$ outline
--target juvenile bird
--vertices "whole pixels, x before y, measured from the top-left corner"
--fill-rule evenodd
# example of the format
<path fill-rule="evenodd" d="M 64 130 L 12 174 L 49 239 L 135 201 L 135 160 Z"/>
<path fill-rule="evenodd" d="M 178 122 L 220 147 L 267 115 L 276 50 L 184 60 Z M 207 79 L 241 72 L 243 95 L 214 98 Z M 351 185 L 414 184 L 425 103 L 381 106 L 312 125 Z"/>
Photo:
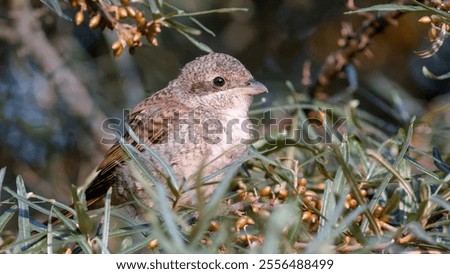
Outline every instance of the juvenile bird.
<path fill-rule="evenodd" d="M 248 70 L 236 59 L 226 54 L 212 53 L 198 58 L 184 65 L 179 76 L 165 87 L 140 103 L 130 112 L 127 122 L 139 138 L 141 145 L 132 140 L 128 134 L 123 135 L 126 140 L 142 152 L 140 157 L 148 168 L 162 184 L 167 184 L 166 174 L 158 163 L 142 145 L 146 145 L 159 154 L 170 166 L 176 175 L 179 197 L 167 197 L 179 205 L 196 204 L 196 181 L 200 175 L 205 176 L 223 168 L 247 154 L 252 130 L 247 114 L 254 94 L 269 92 L 264 85 L 256 81 Z M 87 203 L 91 208 L 102 199 L 109 188 L 113 189 L 112 201 L 116 204 L 127 202 L 137 198 L 149 207 L 153 207 L 153 200 L 147 192 L 148 187 L 141 185 L 148 183 L 136 179 L 135 170 L 130 167 L 130 158 L 117 142 L 108 151 L 97 169 L 98 174 L 85 190 Z M 217 184 L 206 184 L 199 189 L 204 197 L 210 196 Z M 130 212 L 138 217 L 144 213 L 135 206 Z M 217 181 L 222 177 L 218 176 L 211 179 Z"/>

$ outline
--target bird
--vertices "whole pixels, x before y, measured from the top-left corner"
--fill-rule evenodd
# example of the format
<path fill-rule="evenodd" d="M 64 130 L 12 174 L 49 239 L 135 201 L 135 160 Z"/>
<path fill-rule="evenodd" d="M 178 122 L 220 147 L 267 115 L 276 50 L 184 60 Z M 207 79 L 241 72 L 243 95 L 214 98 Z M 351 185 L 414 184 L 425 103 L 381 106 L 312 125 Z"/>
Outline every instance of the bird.
<path fill-rule="evenodd" d="M 184 66 L 177 78 L 169 82 L 167 86 L 148 97 L 137 105 L 129 112 L 127 123 L 139 139 L 139 143 L 124 132 L 123 138 L 140 152 L 139 157 L 148 169 L 158 179 L 158 183 L 163 184 L 168 188 L 167 176 L 152 154 L 144 149 L 144 145 L 156 152 L 171 168 L 176 177 L 179 197 L 168 194 L 167 199 L 180 206 L 195 205 L 198 199 L 196 187 L 199 175 L 210 175 L 247 155 L 253 131 L 249 121 L 248 112 L 254 95 L 267 93 L 268 89 L 262 83 L 258 82 L 239 60 L 227 54 L 221 53 L 211 53 L 196 58 Z M 98 166 L 96 176 L 85 189 L 85 196 L 89 209 L 100 207 L 109 188 L 112 188 L 112 204 L 119 204 L 132 201 L 136 198 L 149 208 L 155 207 L 155 201 L 148 192 L 149 183 L 138 179 L 130 157 L 119 143 L 115 143 L 106 153 L 104 158 Z M 204 198 L 209 198 L 218 184 L 203 184 L 199 189 Z M 138 206 L 128 206 L 127 212 L 134 217 L 141 218 L 147 211 Z M 223 178 L 222 174 L 210 179 L 217 181 Z"/>

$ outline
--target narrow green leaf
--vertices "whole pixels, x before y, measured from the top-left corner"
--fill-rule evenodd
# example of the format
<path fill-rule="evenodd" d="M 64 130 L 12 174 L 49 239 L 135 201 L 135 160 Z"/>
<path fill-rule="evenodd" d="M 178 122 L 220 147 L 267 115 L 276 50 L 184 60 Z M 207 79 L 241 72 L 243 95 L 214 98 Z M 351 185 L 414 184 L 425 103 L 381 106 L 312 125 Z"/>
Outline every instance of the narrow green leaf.
<path fill-rule="evenodd" d="M 9 188 L 5 186 L 4 189 L 7 192 L 12 196 L 19 201 L 19 200 L 26 204 L 30 207 L 37 210 L 45 215 L 47 215 L 50 213 L 49 210 L 46 209 L 32 202 L 25 197 L 25 198 Z M 34 193 L 32 196 L 34 197 Z"/>
<path fill-rule="evenodd" d="M 429 229 L 437 227 L 441 227 L 450 225 L 450 219 L 449 219 L 442 221 L 438 221 L 427 225 L 425 228 L 425 229 Z M 449 236 L 448 233 L 447 236 Z"/>
<path fill-rule="evenodd" d="M 50 214 L 48 215 L 47 226 L 47 235 L 46 239 L 47 243 L 47 254 L 52 254 L 53 252 L 53 228 L 52 221 L 53 217 L 52 212 L 54 209 L 54 205 L 52 205 L 50 210 Z"/>
<path fill-rule="evenodd" d="M 155 187 L 157 195 L 157 203 L 160 210 L 160 214 L 164 221 L 164 224 L 167 229 L 170 236 L 171 241 L 176 245 L 177 250 L 182 251 L 184 246 L 184 241 L 182 236 L 175 221 L 174 214 L 169 205 L 168 197 L 165 188 L 160 184 L 156 184 Z"/>
<path fill-rule="evenodd" d="M 429 217 L 429 215 L 427 212 L 428 202 L 426 201 L 422 201 L 419 205 L 416 211 L 408 215 L 406 222 L 407 223 L 415 222 L 419 222 L 423 220 L 424 219 Z"/>
<path fill-rule="evenodd" d="M 369 160 L 367 155 L 359 142 L 353 139 L 352 138 L 352 142 L 353 148 L 356 148 L 356 151 L 358 156 L 360 160 L 359 161 L 363 167 L 367 177 L 365 178 L 368 179 L 369 179 L 369 171 L 371 168 L 371 163 Z"/>
<path fill-rule="evenodd" d="M 87 235 L 91 233 L 94 227 L 94 224 L 89 215 L 87 212 L 87 206 L 85 201 L 81 200 L 79 196 L 78 195 L 76 186 L 72 185 L 71 188 L 72 197 L 73 201 L 73 205 L 75 210 L 78 223 L 80 231 L 84 234 Z"/>
<path fill-rule="evenodd" d="M 446 200 L 439 196 L 434 196 L 434 195 L 429 198 L 429 201 L 434 203 L 440 206 L 446 210 L 448 212 L 450 212 L 450 201 L 446 201 Z"/>
<path fill-rule="evenodd" d="M 324 177 L 329 180 L 332 180 L 333 178 L 329 173 L 327 169 L 326 170 L 326 166 L 322 163 L 321 159 L 318 159 L 316 160 L 317 168 L 320 174 Z"/>
<path fill-rule="evenodd" d="M 15 214 L 17 212 L 18 206 L 16 205 L 12 205 L 12 206 L 5 210 L 0 217 L 0 234 L 11 219 Z"/>
<path fill-rule="evenodd" d="M 102 254 L 108 254 L 110 253 L 108 249 L 109 231 L 110 226 L 111 208 L 111 202 L 112 188 L 110 187 L 106 193 L 104 211 L 104 216 L 102 226 L 103 224 L 102 235 Z"/>
<path fill-rule="evenodd" d="M 70 192 L 71 190 L 71 196 L 73 203 L 75 203 L 80 202 L 79 195 L 78 197 L 77 187 L 75 185 L 71 185 Z"/>
<path fill-rule="evenodd" d="M 78 244 L 85 254 L 91 254 L 93 253 L 92 248 L 84 235 L 79 235 L 75 237 L 75 240 L 77 244 Z"/>
<path fill-rule="evenodd" d="M 156 17 L 160 16 L 161 13 L 160 10 L 161 3 L 158 3 L 157 0 L 148 0 L 148 1 L 150 8 L 151 11 L 153 16 L 155 17 L 156 15 Z"/>
<path fill-rule="evenodd" d="M 348 213 L 345 217 L 339 224 L 336 229 L 335 234 L 337 235 L 344 232 L 344 230 L 350 227 L 355 221 L 358 216 L 364 213 L 365 210 L 364 206 L 360 206 Z"/>
<path fill-rule="evenodd" d="M 149 225 L 147 224 L 143 224 L 145 225 L 139 225 L 127 227 L 123 227 L 116 229 L 110 231 L 109 234 L 110 238 L 121 237 L 126 236 L 139 234 L 143 232 L 148 232 L 149 230 Z"/>
<path fill-rule="evenodd" d="M 433 147 L 432 152 L 434 159 L 434 163 L 436 167 L 447 174 L 450 174 L 450 166 L 446 164 L 442 158 L 441 154 L 438 148 L 437 147 Z"/>
<path fill-rule="evenodd" d="M 413 117 L 410 122 L 407 134 L 405 139 L 402 144 L 402 148 L 397 157 L 392 167 L 396 170 L 403 159 L 410 145 L 410 144 L 414 130 L 415 117 Z M 387 173 L 379 187 L 377 189 L 369 204 L 369 209 L 372 213 L 374 209 L 380 198 L 382 194 L 385 190 L 393 176 L 392 172 Z M 368 220 L 364 219 L 361 225 L 361 230 L 366 231 L 368 224 Z"/>
<path fill-rule="evenodd" d="M 159 182 L 159 181 L 155 176 L 148 168 L 139 157 L 140 152 L 134 147 L 128 143 L 125 143 L 124 139 L 120 137 L 119 142 L 119 143 L 124 151 L 125 151 L 132 161 L 139 169 L 139 170 L 147 176 L 150 180 L 152 182 L 155 184 Z"/>
<path fill-rule="evenodd" d="M 57 208 L 53 207 L 53 211 L 52 212 L 56 217 L 65 227 L 71 231 L 77 231 L 78 229 L 76 225 L 74 220 L 69 218 L 59 211 Z M 74 217 L 76 214 L 77 213 L 74 213 Z"/>
<path fill-rule="evenodd" d="M 158 182 L 151 187 L 146 187 L 145 190 L 151 196 L 154 203 L 154 208 L 149 208 L 138 199 L 136 199 L 136 203 L 141 207 L 150 211 L 146 215 L 146 219 L 151 225 L 152 232 L 161 244 L 160 243 L 161 248 L 165 249 L 165 252 L 172 253 L 176 253 L 185 252 L 186 248 L 185 248 L 183 236 L 180 230 L 183 226 L 183 225 L 176 222 L 176 217 L 172 209 L 168 194 L 164 185 Z M 135 175 L 138 181 L 145 181 L 146 174 L 140 173 L 136 170 Z M 130 246 L 125 252 L 131 252 L 143 247 L 140 243 L 139 244 Z M 134 164 L 131 168 L 137 168 Z M 151 238 L 147 243 L 152 240 Z"/>
<path fill-rule="evenodd" d="M 72 21 L 72 19 L 70 17 L 63 13 L 61 7 L 59 3 L 59 0 L 39 0 L 48 7 L 59 16 L 64 19 L 68 21 Z"/>
<path fill-rule="evenodd" d="M 334 185 L 333 181 L 329 179 L 325 179 L 325 187 L 324 192 L 322 198 L 322 202 L 323 204 L 320 212 L 323 217 L 324 218 L 320 218 L 320 225 L 318 231 L 319 234 L 322 233 L 326 225 L 326 222 L 335 211 L 336 207 L 336 201 L 333 189 L 333 185 Z"/>
<path fill-rule="evenodd" d="M 2 187 L 6 171 L 6 167 L 3 167 L 0 171 L 0 202 L 1 200 Z"/>
<path fill-rule="evenodd" d="M 75 210 L 69 206 L 68 206 L 53 199 L 48 199 L 34 193 L 33 194 L 32 192 L 31 197 L 50 204 L 55 206 L 57 208 L 68 212 L 72 214 L 73 215 L 75 215 Z M 36 205 L 36 206 L 32 207 L 36 204 L 34 203 L 28 205 L 31 207 L 37 210 L 45 215 L 49 215 L 50 214 L 49 210 L 46 209 L 42 207 Z"/>
<path fill-rule="evenodd" d="M 199 21 L 193 17 L 189 17 L 190 20 L 192 21 L 203 30 L 211 35 L 211 36 L 216 37 L 215 33 L 204 25 Z"/>
<path fill-rule="evenodd" d="M 205 44 L 201 42 L 198 41 L 191 36 L 187 33 L 181 30 L 177 29 L 176 30 L 184 36 L 192 43 L 198 48 L 203 51 L 208 53 L 212 53 L 213 51 L 212 49 Z"/>
<path fill-rule="evenodd" d="M 435 245 L 436 243 L 434 239 L 424 230 L 420 223 L 416 222 L 412 222 L 407 225 L 407 226 L 410 231 L 419 239 L 420 239 L 430 244 L 431 244 Z"/>
<path fill-rule="evenodd" d="M 359 187 L 355 179 L 351 173 L 344 159 L 338 146 L 332 143 L 331 147 L 335 155 L 335 157 L 339 164 L 342 170 L 352 189 L 352 193 L 360 206 L 365 208 L 364 214 L 365 214 L 367 222 L 370 223 L 372 229 L 376 235 L 380 235 L 380 230 L 373 215 L 371 210 L 366 205 L 366 203 L 359 190 Z M 366 228 L 360 230 L 364 233 L 366 233 Z"/>
<path fill-rule="evenodd" d="M 217 211 L 230 187 L 230 184 L 234 176 L 232 172 L 226 173 L 224 177 L 217 186 L 209 200 L 207 204 L 199 210 L 199 216 L 198 221 L 189 237 L 190 237 L 189 242 L 192 244 L 190 245 L 198 243 L 203 236 L 209 225 L 212 218 L 215 214 L 213 214 Z"/>
<path fill-rule="evenodd" d="M 358 9 L 359 10 L 345 12 L 344 14 L 350 14 L 368 12 L 383 12 L 398 11 L 419 12 L 428 11 L 424 7 L 408 5 L 390 4 L 381 4 L 377 5 L 374 5 L 370 7 Z"/>
<path fill-rule="evenodd" d="M 387 202 L 386 206 L 385 204 L 384 213 L 386 215 L 388 215 L 393 212 L 397 209 L 401 199 L 401 192 L 399 191 L 395 191 L 393 195 L 391 196 Z"/>
<path fill-rule="evenodd" d="M 297 220 L 298 216 L 300 216 L 299 208 L 293 203 L 288 203 L 281 205 L 277 206 L 273 211 L 267 223 L 267 224 L 264 242 L 262 248 L 262 253 L 267 254 L 274 254 L 279 252 L 279 245 L 282 240 L 283 230 L 290 226 L 293 222 Z"/>
<path fill-rule="evenodd" d="M 417 203 L 416 198 L 414 194 L 414 192 L 411 186 L 399 172 L 397 169 L 400 165 L 403 162 L 399 161 L 399 162 L 395 168 L 386 160 L 378 153 L 370 149 L 367 150 L 368 155 L 374 158 L 380 163 L 388 170 L 390 175 L 395 176 L 398 180 L 400 185 L 405 191 L 413 201 Z"/>
<path fill-rule="evenodd" d="M 179 17 L 183 17 L 190 16 L 188 17 L 203 15 L 211 14 L 216 13 L 224 13 L 239 12 L 241 11 L 246 12 L 249 10 L 246 8 L 222 8 L 220 9 L 215 9 L 211 10 L 203 11 L 196 12 L 186 13 L 180 10 L 180 12 L 179 13 L 172 16 L 170 17 L 172 18 Z"/>
<path fill-rule="evenodd" d="M 94 227 L 94 224 L 89 215 L 86 211 L 83 205 L 79 202 L 74 202 L 74 207 L 77 213 L 77 219 L 79 227 L 79 230 L 85 235 L 89 235 L 92 231 Z"/>
<path fill-rule="evenodd" d="M 173 28 L 179 31 L 181 31 L 187 34 L 196 36 L 201 35 L 201 31 L 198 29 L 188 26 L 172 20 L 166 20 L 164 23 Z"/>
<path fill-rule="evenodd" d="M 323 124 L 325 128 L 326 132 L 325 141 L 327 142 L 331 141 L 331 143 L 337 145 L 341 145 L 341 141 L 335 136 L 337 135 L 335 131 L 332 126 L 332 121 L 331 123 L 330 118 L 327 112 L 322 110 L 321 112 L 323 113 L 325 118 Z"/>
<path fill-rule="evenodd" d="M 429 199 L 429 198 L 431 195 L 431 188 L 429 184 L 421 184 L 419 187 L 419 193 L 420 201 L 430 200 Z"/>
<path fill-rule="evenodd" d="M 337 203 L 333 214 L 327 216 L 328 218 L 323 228 L 308 245 L 304 253 L 314 254 L 321 253 L 329 253 L 333 250 L 329 250 L 333 244 L 335 239 L 339 234 L 335 228 L 337 227 L 339 219 L 342 215 L 345 209 L 344 204 L 345 206 L 346 196 L 351 189 L 347 186 L 340 197 Z"/>
<path fill-rule="evenodd" d="M 17 176 L 16 182 L 17 190 L 17 194 L 24 199 L 18 199 L 18 210 L 19 214 L 18 225 L 18 240 L 25 240 L 31 238 L 31 231 L 32 231 L 30 223 L 29 214 L 29 209 L 28 204 L 23 201 L 28 199 L 26 190 L 24 182 L 21 176 Z M 25 241 L 23 247 L 25 247 L 30 242 Z"/>
<path fill-rule="evenodd" d="M 325 226 L 325 222 L 330 219 L 330 217 L 334 215 L 336 211 L 336 194 L 339 197 L 345 196 L 344 191 L 345 193 L 345 178 L 342 167 L 340 165 L 337 170 L 334 178 L 325 180 L 325 187 L 322 200 L 323 204 L 321 211 L 321 213 L 324 218 L 320 218 L 321 227 L 320 225 L 318 233 L 322 232 Z M 348 154 L 346 155 L 347 160 L 348 162 Z"/>
<path fill-rule="evenodd" d="M 134 131 L 128 126 L 130 125 L 126 125 L 127 132 L 129 133 L 133 140 L 141 145 L 162 167 L 169 178 L 169 182 L 171 186 L 171 192 L 178 191 L 178 188 L 179 190 L 177 177 L 174 172 L 170 165 L 168 164 L 166 160 L 161 157 L 155 150 L 151 148 L 141 141 Z M 178 197 L 179 196 L 179 192 L 173 194 Z M 154 181 L 157 182 L 158 180 Z"/>
<path fill-rule="evenodd" d="M 39 252 L 43 248 L 41 247 L 40 246 L 38 250 L 34 249 L 34 246 L 30 247 L 30 243 L 33 243 L 45 237 L 46 233 L 47 232 L 40 232 L 33 235 L 26 239 L 17 239 L 4 245 L 2 244 L 0 248 L 0 254 L 4 254 L 5 251 L 11 251 L 15 253 L 30 253 L 30 254 Z"/>
<path fill-rule="evenodd" d="M 404 155 L 404 158 L 412 164 L 419 170 L 423 172 L 436 180 L 439 180 L 439 176 L 437 175 L 433 172 L 429 170 L 422 165 L 418 162 L 409 156 L 408 155 Z"/>

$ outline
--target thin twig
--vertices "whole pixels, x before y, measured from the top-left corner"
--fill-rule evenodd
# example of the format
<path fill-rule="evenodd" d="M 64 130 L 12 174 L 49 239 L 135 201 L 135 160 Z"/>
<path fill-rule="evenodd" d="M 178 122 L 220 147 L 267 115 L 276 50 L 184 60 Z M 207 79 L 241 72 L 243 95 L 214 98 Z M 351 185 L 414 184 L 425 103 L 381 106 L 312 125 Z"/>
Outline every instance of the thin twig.
<path fill-rule="evenodd" d="M 334 78 L 335 79 L 338 74 L 344 70 L 347 65 L 351 63 L 358 53 L 367 51 L 373 37 L 381 33 L 390 25 L 395 24 L 397 19 L 405 13 L 398 11 L 394 11 L 392 12 L 388 12 L 380 13 L 367 19 L 358 30 L 353 33 L 346 33 L 345 37 L 341 41 L 341 48 L 334 52 L 328 55 L 325 62 L 322 67 L 316 80 L 310 87 L 309 90 L 312 96 L 316 98 L 328 98 L 326 89 Z M 407 0 L 398 0 L 396 4 L 404 4 Z"/>

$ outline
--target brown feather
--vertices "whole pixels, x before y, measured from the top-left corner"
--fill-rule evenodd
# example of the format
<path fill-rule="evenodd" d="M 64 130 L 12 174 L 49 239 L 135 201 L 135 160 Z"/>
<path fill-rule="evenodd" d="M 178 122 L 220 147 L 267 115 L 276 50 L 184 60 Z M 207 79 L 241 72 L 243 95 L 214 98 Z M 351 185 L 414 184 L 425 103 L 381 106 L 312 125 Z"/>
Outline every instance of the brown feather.
<path fill-rule="evenodd" d="M 178 106 L 171 105 L 163 111 L 160 107 L 161 105 L 161 95 L 167 99 L 168 93 L 166 88 L 149 97 L 134 108 L 129 115 L 127 121 L 130 126 L 143 143 L 149 146 L 161 143 L 165 141 L 168 135 L 168 126 L 169 120 L 174 119 L 173 114 L 179 109 L 185 106 L 176 105 Z M 85 191 L 86 199 L 89 209 L 96 208 L 98 203 L 102 200 L 110 187 L 114 184 L 117 173 L 117 168 L 130 159 L 126 152 L 122 149 L 119 143 L 116 143 L 107 151 L 105 157 L 96 170 L 99 172 L 93 181 Z M 124 137 L 126 141 L 136 147 L 140 152 L 144 149 L 137 143 L 126 133 Z M 99 206 L 103 206 L 101 202 Z"/>

